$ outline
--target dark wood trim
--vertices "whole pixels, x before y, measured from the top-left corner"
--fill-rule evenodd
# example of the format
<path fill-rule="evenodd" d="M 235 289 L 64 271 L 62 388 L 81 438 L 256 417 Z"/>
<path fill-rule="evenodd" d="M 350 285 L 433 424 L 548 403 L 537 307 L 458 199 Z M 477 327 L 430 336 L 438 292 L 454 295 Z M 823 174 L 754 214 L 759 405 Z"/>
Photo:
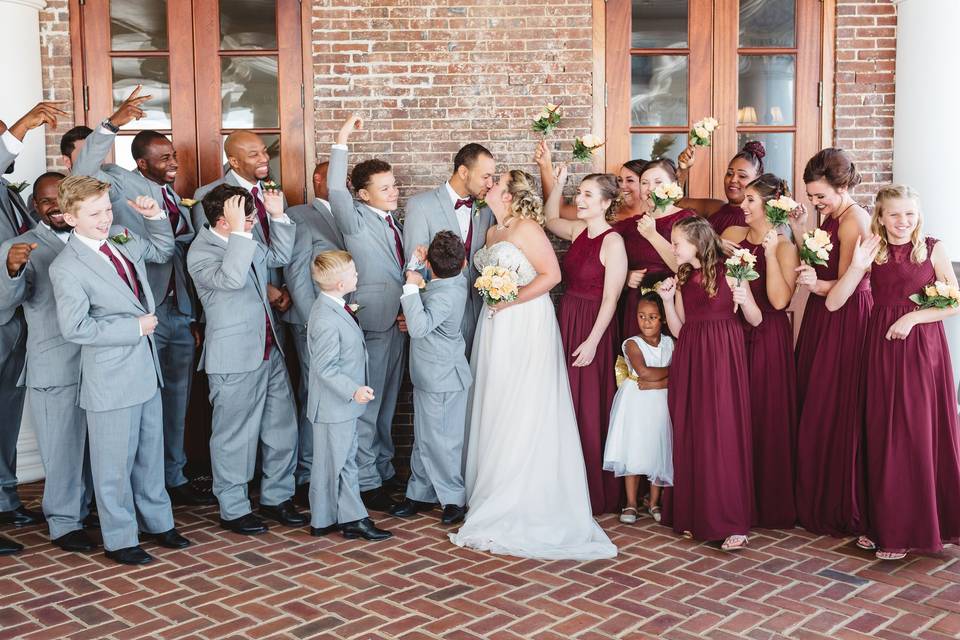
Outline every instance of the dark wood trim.
<path fill-rule="evenodd" d="M 193 68 L 194 64 L 192 10 L 192 0 L 168 0 L 167 7 L 169 50 L 169 67 L 171 110 L 171 126 L 174 133 L 173 140 L 179 165 L 178 175 L 175 185 L 177 192 L 187 197 L 192 196 L 199 184 L 199 171 L 196 150 L 197 144 L 195 118 L 197 109 L 194 97 L 195 91 Z"/>
<path fill-rule="evenodd" d="M 793 133 L 797 131 L 799 124 L 778 126 L 772 125 L 749 125 L 737 124 L 736 129 L 737 133 Z M 795 104 L 795 110 L 797 108 Z"/>
<path fill-rule="evenodd" d="M 631 56 L 660 56 L 664 55 L 677 56 L 690 55 L 691 48 L 687 47 L 685 48 L 631 48 L 629 52 Z M 692 17 L 687 19 L 692 22 Z"/>
<path fill-rule="evenodd" d="M 822 47 L 821 64 L 822 99 L 820 123 L 820 148 L 834 146 L 834 100 L 835 86 L 834 82 L 836 29 L 836 0 L 821 0 L 821 42 L 826 44 Z"/>
<path fill-rule="evenodd" d="M 797 54 L 799 48 L 757 47 L 737 48 L 737 55 L 752 56 L 792 55 Z"/>
<path fill-rule="evenodd" d="M 602 53 L 605 63 L 605 83 L 607 100 L 605 119 L 605 162 L 607 170 L 616 173 L 624 162 L 630 158 L 631 149 L 629 135 L 625 135 L 630 125 L 630 94 L 631 90 L 630 63 L 631 23 L 631 0 L 608 0 L 605 9 L 604 22 L 606 26 L 605 44 L 606 48 Z M 593 55 L 598 56 L 602 54 L 595 50 Z"/>
<path fill-rule="evenodd" d="M 305 179 L 304 149 L 300 142 L 304 135 L 304 122 L 303 113 L 305 105 L 301 106 L 301 95 L 306 102 L 303 84 L 295 80 L 302 79 L 302 50 L 300 40 L 301 13 L 302 9 L 300 0 L 278 0 L 277 7 L 278 64 L 278 102 L 281 136 L 281 146 L 282 188 L 289 204 L 300 204 L 304 202 L 303 187 Z"/>
<path fill-rule="evenodd" d="M 606 0 L 592 0 L 592 34 L 594 54 L 592 58 L 593 83 L 592 88 L 592 107 L 591 111 L 593 126 L 592 130 L 595 135 L 600 135 L 606 143 L 593 155 L 593 171 L 611 171 L 607 161 L 607 146 L 606 109 L 604 103 L 606 92 L 606 63 L 604 53 L 606 49 Z"/>
<path fill-rule="evenodd" d="M 797 191 L 802 183 L 802 172 L 807 160 L 821 148 L 818 132 L 820 131 L 821 109 L 818 103 L 819 84 L 821 80 L 821 47 L 822 7 L 821 3 L 798 1 L 796 18 L 798 51 L 796 64 L 795 119 L 797 134 L 794 143 L 794 174 L 792 183 Z M 830 41 L 824 48 L 833 48 L 833 41 Z"/>
<path fill-rule="evenodd" d="M 74 125 L 86 124 L 87 114 L 84 105 L 83 94 L 86 81 L 86 75 L 84 62 L 85 58 L 85 50 L 83 40 L 83 11 L 79 0 L 68 0 L 71 55 L 71 65 L 74 115 Z"/>
<path fill-rule="evenodd" d="M 195 82 L 196 110 L 195 118 L 196 148 L 200 186 L 207 184 L 221 177 L 223 173 L 221 130 L 220 59 L 219 55 L 220 27 L 218 2 L 207 0 L 193 0 L 193 44 L 195 60 L 193 68 Z"/>
<path fill-rule="evenodd" d="M 684 132 L 684 140 L 688 137 L 689 127 L 695 122 L 705 117 L 714 115 L 713 95 L 715 86 L 713 82 L 712 69 L 714 65 L 715 55 L 713 44 L 716 17 L 714 11 L 713 0 L 688 0 L 688 41 L 690 48 L 688 67 L 688 122 Z M 689 174 L 687 187 L 690 193 L 709 193 L 711 177 L 714 172 L 715 162 L 713 148 L 709 147 L 700 156 Z"/>
<path fill-rule="evenodd" d="M 738 62 L 736 53 L 739 43 L 739 0 L 714 0 L 714 28 L 713 101 L 714 117 L 721 123 L 714 135 L 709 154 L 713 160 L 713 169 L 709 179 L 710 189 L 704 192 L 690 191 L 692 196 L 724 198 L 723 175 L 728 161 L 738 150 L 737 127 L 738 95 Z"/>
<path fill-rule="evenodd" d="M 305 175 L 304 186 L 302 190 L 306 202 L 311 202 L 314 196 L 312 176 L 318 159 L 314 118 L 314 79 L 312 53 L 312 23 L 310 11 L 301 16 L 301 52 L 310 52 L 306 54 L 301 53 L 302 66 L 301 79 L 303 86 L 304 105 L 303 114 L 304 169 Z"/>

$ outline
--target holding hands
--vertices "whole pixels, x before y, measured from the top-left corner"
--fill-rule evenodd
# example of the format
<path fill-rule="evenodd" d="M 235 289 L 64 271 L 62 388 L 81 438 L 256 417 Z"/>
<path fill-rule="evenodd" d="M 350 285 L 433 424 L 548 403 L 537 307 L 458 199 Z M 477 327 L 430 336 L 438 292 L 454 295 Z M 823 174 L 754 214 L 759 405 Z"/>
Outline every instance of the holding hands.
<path fill-rule="evenodd" d="M 144 218 L 151 219 L 161 214 L 160 208 L 157 202 L 149 196 L 142 195 L 133 200 L 127 200 L 128 205 Z"/>

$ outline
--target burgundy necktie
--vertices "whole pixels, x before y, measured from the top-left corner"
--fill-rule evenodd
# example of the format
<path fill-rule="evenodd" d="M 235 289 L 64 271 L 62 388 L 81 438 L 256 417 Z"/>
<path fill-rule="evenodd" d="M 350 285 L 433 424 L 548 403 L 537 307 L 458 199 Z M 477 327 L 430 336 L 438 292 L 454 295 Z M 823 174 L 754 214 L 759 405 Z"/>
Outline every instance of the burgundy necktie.
<path fill-rule="evenodd" d="M 167 189 L 165 187 L 161 189 L 165 205 L 172 229 L 175 236 L 181 235 L 187 231 L 185 225 L 182 231 L 180 229 L 180 222 L 181 216 L 179 208 L 171 197 Z"/>
<path fill-rule="evenodd" d="M 392 215 L 387 212 L 385 218 L 394 235 L 396 254 L 398 262 L 401 268 L 404 266 L 403 253 L 403 247 L 401 237 L 393 221 Z"/>
<path fill-rule="evenodd" d="M 254 186 L 251 191 L 253 198 L 260 226 L 261 226 L 266 244 L 270 245 L 270 232 L 267 213 L 263 202 L 261 196 L 259 187 Z"/>
<path fill-rule="evenodd" d="M 122 255 L 123 260 L 130 269 L 130 273 L 134 275 L 133 283 L 130 279 L 124 265 L 118 257 L 108 247 L 106 241 L 98 247 L 100 252 L 106 255 L 123 281 L 131 290 L 138 299 L 140 298 L 139 284 L 136 279 L 134 266 Z"/>
<path fill-rule="evenodd" d="M 468 228 L 467 233 L 464 244 L 465 250 L 465 257 L 469 264 L 470 257 L 470 253 L 472 245 L 473 221 L 473 216 L 471 215 Z"/>
<path fill-rule="evenodd" d="M 265 311 L 266 328 L 265 343 L 264 354 L 263 361 L 269 360 L 270 353 L 273 345 L 273 337 L 272 322 L 271 324 L 269 313 Z"/>
<path fill-rule="evenodd" d="M 468 198 L 458 199 L 456 202 L 454 208 L 456 210 L 460 208 L 461 206 L 465 206 L 472 209 L 473 204 L 475 199 L 471 196 L 466 197 Z"/>
<path fill-rule="evenodd" d="M 20 223 L 17 231 L 18 235 L 23 234 L 29 231 L 29 227 L 24 216 L 20 216 Z"/>
<path fill-rule="evenodd" d="M 344 303 L 344 309 L 357 324 L 359 326 L 360 324 L 358 319 L 355 313 L 350 307 L 347 303 Z"/>

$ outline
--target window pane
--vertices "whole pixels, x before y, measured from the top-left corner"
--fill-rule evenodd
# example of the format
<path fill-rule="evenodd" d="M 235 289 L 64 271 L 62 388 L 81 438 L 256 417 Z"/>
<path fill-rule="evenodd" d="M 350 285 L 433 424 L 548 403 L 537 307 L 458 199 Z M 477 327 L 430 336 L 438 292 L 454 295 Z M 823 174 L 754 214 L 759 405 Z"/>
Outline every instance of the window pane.
<path fill-rule="evenodd" d="M 795 47 L 795 0 L 741 0 L 739 16 L 740 34 L 739 47 Z"/>
<path fill-rule="evenodd" d="M 772 56 L 739 56 L 739 78 L 738 123 L 783 126 L 790 126 L 794 124 L 794 100 L 796 69 L 795 55 L 776 55 Z"/>
<path fill-rule="evenodd" d="M 138 0 L 110 0 L 110 14 L 111 48 L 116 51 L 146 51 L 167 50 L 169 46 L 167 30 L 167 0 L 156 0 L 149 2 Z"/>
<path fill-rule="evenodd" d="M 793 191 L 793 171 L 794 163 L 793 159 L 794 133 L 772 133 L 740 132 L 738 136 L 738 148 L 742 148 L 745 143 L 752 140 L 758 140 L 763 143 L 767 153 L 763 159 L 765 171 L 774 174 L 787 181 Z"/>
<path fill-rule="evenodd" d="M 686 146 L 687 136 L 686 131 L 676 133 L 636 133 L 631 135 L 631 158 L 635 159 L 650 160 L 657 158 L 668 158 L 676 162 L 679 155 Z"/>
<path fill-rule="evenodd" d="M 631 95 L 631 122 L 633 126 L 687 126 L 688 60 L 687 56 L 632 56 L 631 61 L 632 90 Z"/>
<path fill-rule="evenodd" d="M 279 126 L 278 109 L 278 61 L 276 56 L 223 56 L 221 63 L 222 128 L 273 128 Z"/>
<path fill-rule="evenodd" d="M 137 130 L 150 129 L 171 129 L 169 62 L 167 57 L 150 57 L 148 58 L 112 58 L 112 67 L 113 79 L 112 96 L 115 107 L 124 101 L 139 83 L 143 85 L 140 95 L 150 95 L 151 99 L 141 105 L 146 115 L 141 119 L 132 121 L 122 128 Z"/>
<path fill-rule="evenodd" d="M 632 0 L 632 30 L 631 47 L 636 48 L 686 48 L 688 44 L 688 0 Z"/>
<path fill-rule="evenodd" d="M 222 50 L 251 49 L 278 49 L 276 29 L 276 0 L 229 0 L 220 2 L 220 28 L 221 36 L 220 45 Z"/>
<path fill-rule="evenodd" d="M 276 133 L 263 133 L 259 135 L 267 149 L 268 154 L 270 158 L 269 163 L 269 177 L 283 186 L 281 179 L 280 146 L 280 134 Z M 224 174 L 230 169 L 225 152 L 222 152 L 222 160 L 224 164 Z M 227 134 L 222 135 L 222 142 L 226 140 Z"/>
<path fill-rule="evenodd" d="M 133 170 L 137 169 L 136 161 L 132 158 L 131 147 L 134 135 L 119 135 L 115 137 L 114 148 L 114 163 L 121 167 L 129 170 Z M 171 135 L 165 136 L 172 140 Z"/>

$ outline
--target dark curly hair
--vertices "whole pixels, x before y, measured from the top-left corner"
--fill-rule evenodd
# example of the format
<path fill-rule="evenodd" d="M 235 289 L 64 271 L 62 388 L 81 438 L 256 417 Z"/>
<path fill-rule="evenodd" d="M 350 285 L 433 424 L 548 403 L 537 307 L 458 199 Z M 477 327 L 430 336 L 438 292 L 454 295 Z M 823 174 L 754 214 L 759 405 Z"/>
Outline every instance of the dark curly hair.
<path fill-rule="evenodd" d="M 363 189 L 367 188 L 370 183 L 372 176 L 381 173 L 388 173 L 392 171 L 391 165 L 385 161 L 375 158 L 361 162 L 354 166 L 351 173 L 351 183 L 356 193 Z"/>
<path fill-rule="evenodd" d="M 204 196 L 201 202 L 206 217 L 210 227 L 214 227 L 219 219 L 224 216 L 224 204 L 226 200 L 234 196 L 240 196 L 244 198 L 244 208 L 245 216 L 250 217 L 254 211 L 253 199 L 248 191 L 242 187 L 225 184 L 221 184 L 214 188 Z"/>
<path fill-rule="evenodd" d="M 459 235 L 449 230 L 437 232 L 427 249 L 427 259 L 435 276 L 442 278 L 448 278 L 458 275 L 462 270 L 465 258 L 465 246 Z"/>

